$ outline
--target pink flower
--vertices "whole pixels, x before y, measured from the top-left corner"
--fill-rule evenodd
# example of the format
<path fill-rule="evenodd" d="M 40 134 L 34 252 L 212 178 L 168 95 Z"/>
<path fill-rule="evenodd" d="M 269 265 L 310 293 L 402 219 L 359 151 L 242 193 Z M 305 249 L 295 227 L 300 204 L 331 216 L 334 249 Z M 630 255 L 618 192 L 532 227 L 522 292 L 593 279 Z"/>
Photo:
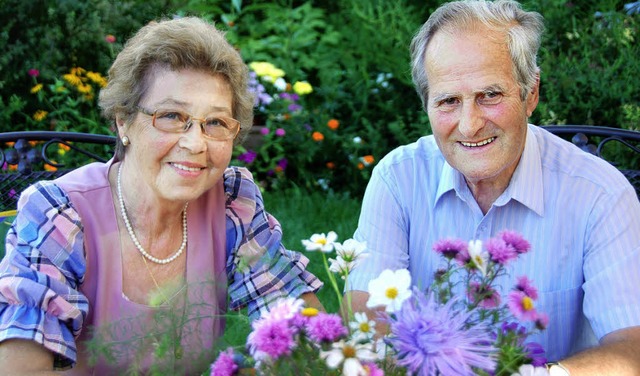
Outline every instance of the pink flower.
<path fill-rule="evenodd" d="M 268 135 L 270 131 L 268 128 L 264 127 L 260 129 L 260 133 L 263 135 Z"/>
<path fill-rule="evenodd" d="M 538 294 L 537 290 L 533 284 L 534 283 L 525 276 L 522 276 L 517 278 L 517 282 L 515 288 L 517 290 L 521 291 L 532 299 L 535 300 L 538 298 Z"/>
<path fill-rule="evenodd" d="M 479 299 L 478 307 L 486 309 L 490 309 L 495 308 L 499 306 L 501 302 L 501 298 L 499 293 L 495 289 L 488 287 L 482 288 L 478 282 L 472 282 L 469 284 L 469 288 L 468 295 L 470 300 L 475 303 Z"/>
<path fill-rule="evenodd" d="M 446 238 L 438 241 L 433 245 L 433 250 L 438 253 L 442 254 L 446 258 L 452 259 L 457 258 L 459 254 L 467 249 L 467 243 L 459 239 L 450 238 Z M 468 258 L 468 252 L 467 255 Z"/>
<path fill-rule="evenodd" d="M 511 312 L 518 320 L 523 321 L 534 321 L 538 318 L 538 314 L 535 308 L 532 297 L 527 296 L 523 291 L 513 291 L 509 294 L 508 301 L 508 307 Z"/>
<path fill-rule="evenodd" d="M 536 316 L 535 320 L 534 320 L 536 328 L 540 330 L 544 330 L 548 326 L 549 320 L 549 318 L 547 314 L 539 312 Z"/>
<path fill-rule="evenodd" d="M 210 376 L 231 376 L 238 370 L 238 365 L 234 362 L 233 357 L 233 348 L 228 348 L 227 350 L 220 353 L 216 361 L 212 364 Z"/>
<path fill-rule="evenodd" d="M 489 254 L 491 260 L 499 264 L 504 265 L 510 261 L 516 258 L 518 254 L 513 247 L 508 244 L 501 238 L 496 237 L 489 239 L 485 242 L 485 246 Z"/>
<path fill-rule="evenodd" d="M 314 341 L 319 343 L 324 341 L 329 342 L 333 342 L 342 337 L 348 334 L 348 331 L 342 323 L 341 317 L 336 314 L 328 314 L 320 311 L 317 316 L 311 317 L 308 322 L 306 327 L 306 331 L 309 337 Z"/>
<path fill-rule="evenodd" d="M 281 320 L 289 320 L 293 318 L 302 308 L 304 304 L 304 300 L 290 297 L 286 297 L 278 300 L 273 307 L 270 308 L 270 311 L 262 314 L 262 318 L 278 321 Z"/>
<path fill-rule="evenodd" d="M 509 230 L 505 230 L 497 234 L 501 239 L 515 250 L 518 254 L 522 254 L 528 252 L 531 247 L 530 243 L 520 234 L 517 232 Z"/>
<path fill-rule="evenodd" d="M 368 376 L 384 376 L 384 371 L 377 367 L 376 363 L 372 362 L 368 362 L 363 364 L 363 367 L 367 373 Z"/>
<path fill-rule="evenodd" d="M 284 129 L 282 128 L 278 128 L 277 130 L 276 128 L 275 135 L 281 137 L 285 135 L 286 133 Z"/>
<path fill-rule="evenodd" d="M 290 355 L 296 343 L 294 339 L 294 335 L 297 330 L 291 326 L 288 320 L 271 320 L 264 318 L 255 321 L 252 325 L 254 330 L 248 335 L 247 344 L 253 357 L 257 360 L 262 360 L 267 358 L 276 359 L 284 355 Z"/>
<path fill-rule="evenodd" d="M 38 69 L 32 68 L 33 69 L 29 69 L 28 72 L 29 76 L 34 77 L 34 78 L 39 76 L 40 73 Z"/>
<path fill-rule="evenodd" d="M 116 39 L 117 38 L 113 35 L 110 34 L 105 36 L 105 40 L 106 42 L 111 44 L 115 43 Z"/>

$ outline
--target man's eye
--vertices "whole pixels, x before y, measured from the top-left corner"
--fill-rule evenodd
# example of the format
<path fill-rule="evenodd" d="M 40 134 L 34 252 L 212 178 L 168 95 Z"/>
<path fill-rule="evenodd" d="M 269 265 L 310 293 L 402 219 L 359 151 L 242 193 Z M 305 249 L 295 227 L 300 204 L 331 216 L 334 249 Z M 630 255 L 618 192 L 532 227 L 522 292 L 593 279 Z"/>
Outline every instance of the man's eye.
<path fill-rule="evenodd" d="M 457 99 L 455 98 L 447 98 L 442 100 L 438 103 L 441 105 L 449 106 L 454 105 L 457 103 Z"/>
<path fill-rule="evenodd" d="M 499 103 L 502 100 L 503 96 L 501 92 L 497 91 L 487 91 L 480 97 L 479 102 L 482 104 L 489 104 L 487 105 L 495 104 Z"/>

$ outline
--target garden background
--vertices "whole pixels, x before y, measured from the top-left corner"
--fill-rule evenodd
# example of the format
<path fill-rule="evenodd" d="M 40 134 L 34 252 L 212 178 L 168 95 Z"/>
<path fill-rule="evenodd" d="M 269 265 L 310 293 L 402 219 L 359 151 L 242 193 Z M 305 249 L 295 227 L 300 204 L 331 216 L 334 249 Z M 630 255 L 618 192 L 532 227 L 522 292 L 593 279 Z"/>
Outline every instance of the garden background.
<path fill-rule="evenodd" d="M 360 200 L 373 166 L 391 149 L 430 133 L 429 123 L 411 83 L 408 47 L 413 34 L 442 1 L 394 0 L 255 1 L 105 0 L 30 0 L 1 0 L 0 5 L 0 116 L 1 131 L 52 130 L 111 134 L 110 125 L 101 120 L 96 98 L 113 58 L 130 35 L 153 18 L 198 15 L 216 23 L 226 34 L 248 63 L 265 62 L 274 65 L 265 70 L 254 65 L 255 79 L 252 89 L 264 91 L 273 101 L 259 102 L 256 111 L 256 136 L 261 141 L 236 150 L 234 164 L 248 165 L 264 189 L 266 207 L 282 222 L 287 248 L 302 250 L 300 241 L 314 233 L 335 230 L 342 241 L 352 236 L 356 226 Z M 530 120 L 537 124 L 590 124 L 640 130 L 640 46 L 639 42 L 640 2 L 605 0 L 589 1 L 531 0 L 522 2 L 526 9 L 539 11 L 546 18 L 546 31 L 538 60 L 542 70 L 540 104 Z M 320 255 L 310 255 L 312 271 L 324 274 Z M 320 299 L 333 311 L 336 300 L 327 288 Z M 275 85 L 278 77 L 285 86 Z M 312 86 L 297 86 L 296 82 Z"/>

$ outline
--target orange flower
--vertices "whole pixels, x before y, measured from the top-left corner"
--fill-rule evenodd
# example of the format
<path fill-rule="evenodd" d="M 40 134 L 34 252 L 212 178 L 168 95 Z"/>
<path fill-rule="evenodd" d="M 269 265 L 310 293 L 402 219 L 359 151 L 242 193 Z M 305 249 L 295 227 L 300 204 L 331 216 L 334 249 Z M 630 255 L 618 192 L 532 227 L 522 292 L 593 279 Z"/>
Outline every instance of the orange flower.
<path fill-rule="evenodd" d="M 327 168 L 330 169 L 334 169 L 335 167 L 335 163 L 333 162 L 327 162 L 326 165 Z"/>
<path fill-rule="evenodd" d="M 324 139 L 324 135 L 321 133 L 317 131 L 314 131 L 312 135 L 312 139 L 317 142 L 323 141 Z"/>
<path fill-rule="evenodd" d="M 48 164 L 45 164 L 44 167 L 45 170 L 48 171 L 52 172 L 57 171 L 57 167 L 52 166 Z"/>
<path fill-rule="evenodd" d="M 62 143 L 58 144 L 59 148 L 65 150 L 65 151 L 69 151 L 70 150 L 70 146 L 69 146 L 65 144 L 60 144 Z"/>
<path fill-rule="evenodd" d="M 291 116 L 289 113 L 285 113 L 283 116 L 284 120 L 290 120 Z"/>
<path fill-rule="evenodd" d="M 362 158 L 363 163 L 367 164 L 365 165 L 369 165 L 373 163 L 374 163 L 375 160 L 373 156 L 371 155 L 367 155 Z"/>
<path fill-rule="evenodd" d="M 339 126 L 339 121 L 335 119 L 332 119 L 328 121 L 327 126 L 332 130 L 336 130 Z"/>
<path fill-rule="evenodd" d="M 8 170 L 11 171 L 17 171 L 18 166 L 17 165 L 17 164 L 13 165 L 8 165 Z"/>
<path fill-rule="evenodd" d="M 364 169 L 365 166 L 364 165 L 362 162 L 359 162 L 357 166 L 357 168 L 361 170 Z"/>

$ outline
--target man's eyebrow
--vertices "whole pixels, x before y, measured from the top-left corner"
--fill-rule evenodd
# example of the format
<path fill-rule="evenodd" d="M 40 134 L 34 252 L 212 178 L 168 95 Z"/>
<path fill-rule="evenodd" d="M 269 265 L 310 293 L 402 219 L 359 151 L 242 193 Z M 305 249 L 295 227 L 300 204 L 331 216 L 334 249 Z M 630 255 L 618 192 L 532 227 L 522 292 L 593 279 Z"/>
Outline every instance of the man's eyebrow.
<path fill-rule="evenodd" d="M 494 85 L 490 85 L 480 90 L 479 93 L 494 92 L 503 92 L 505 91 L 503 87 L 501 85 L 497 84 L 492 84 Z"/>

